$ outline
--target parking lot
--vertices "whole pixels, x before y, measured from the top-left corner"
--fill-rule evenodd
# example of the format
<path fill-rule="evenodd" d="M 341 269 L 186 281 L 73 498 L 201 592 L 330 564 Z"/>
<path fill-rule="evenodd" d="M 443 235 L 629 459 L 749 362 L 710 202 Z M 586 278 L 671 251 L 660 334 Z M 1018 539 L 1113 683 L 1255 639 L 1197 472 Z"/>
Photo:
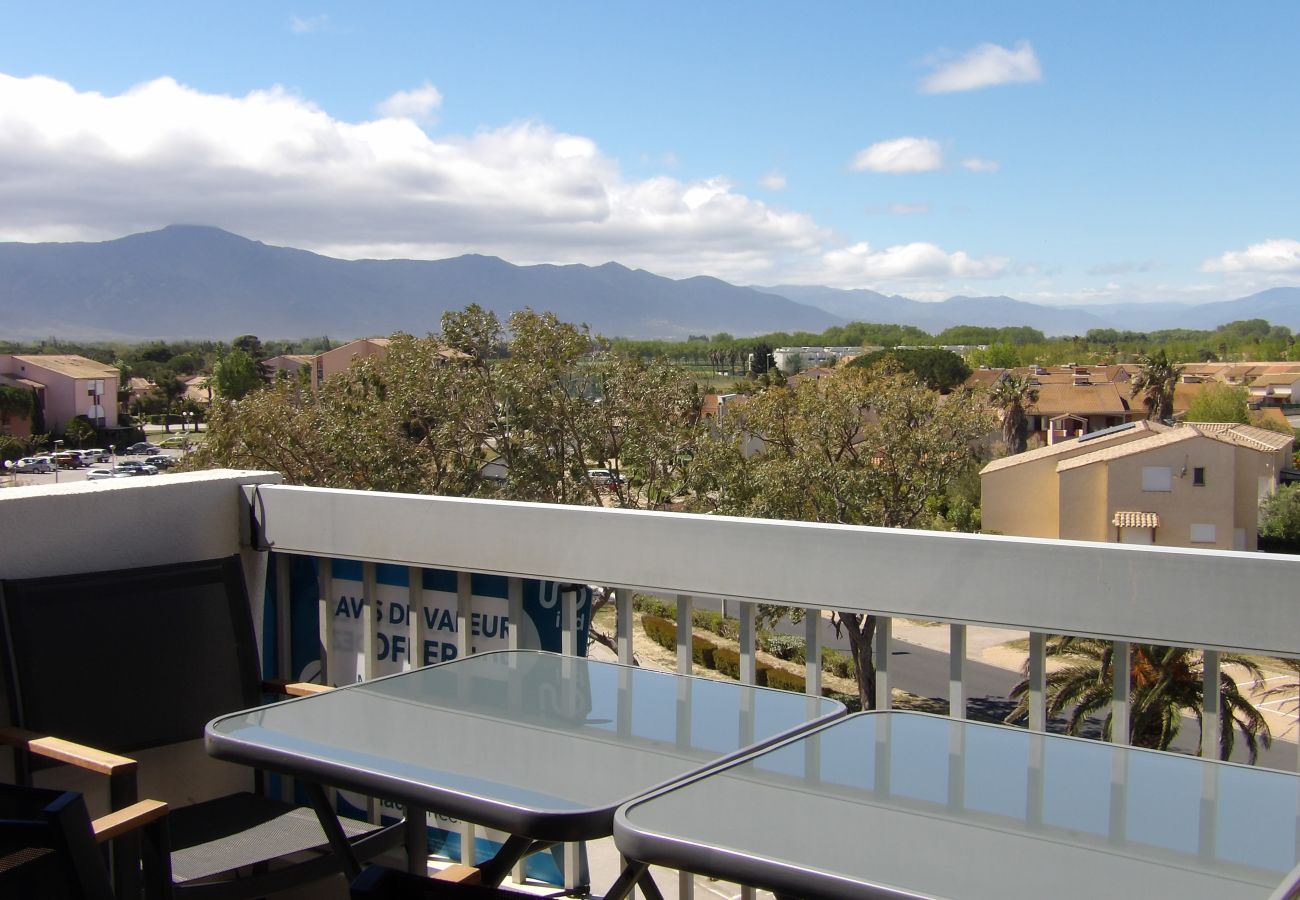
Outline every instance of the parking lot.
<path fill-rule="evenodd" d="M 83 468 L 61 469 L 55 473 L 46 474 L 26 473 L 20 474 L 0 469 L 0 486 L 19 486 L 77 482 L 86 480 L 87 473 L 93 469 L 107 469 L 113 466 L 114 462 L 94 464 Z M 185 451 L 177 449 L 162 449 L 147 455 L 158 455 L 167 456 L 179 461 L 185 455 Z M 118 454 L 116 461 L 144 460 L 146 455 L 134 455 Z M 157 476 L 138 476 L 141 477 L 161 477 L 173 470 L 161 469 Z"/>

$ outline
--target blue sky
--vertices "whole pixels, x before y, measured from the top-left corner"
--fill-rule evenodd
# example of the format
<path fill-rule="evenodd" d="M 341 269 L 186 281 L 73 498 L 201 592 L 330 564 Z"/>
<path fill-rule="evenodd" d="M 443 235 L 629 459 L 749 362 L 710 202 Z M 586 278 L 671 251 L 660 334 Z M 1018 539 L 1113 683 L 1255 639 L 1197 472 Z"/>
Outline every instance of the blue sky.
<path fill-rule="evenodd" d="M 1300 4 L 1131 3 L 1049 4 L 896 3 L 412 3 L 38 4 L 0 2 L 0 240 L 99 240 L 179 222 L 214 224 L 253 238 L 345 257 L 441 257 L 480 251 L 519 263 L 620 262 L 677 278 L 706 273 L 744 284 L 816 283 L 936 299 L 959 293 L 1063 303 L 1230 299 L 1276 284 L 1300 284 Z"/>

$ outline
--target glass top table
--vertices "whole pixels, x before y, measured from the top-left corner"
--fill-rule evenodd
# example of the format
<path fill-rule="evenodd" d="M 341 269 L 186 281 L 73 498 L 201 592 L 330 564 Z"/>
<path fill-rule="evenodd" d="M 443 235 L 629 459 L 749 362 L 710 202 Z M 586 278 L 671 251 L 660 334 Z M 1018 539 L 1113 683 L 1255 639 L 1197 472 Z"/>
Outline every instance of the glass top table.
<path fill-rule="evenodd" d="M 770 743 L 845 714 L 843 705 L 828 699 L 536 651 L 498 651 L 467 656 L 441 664 L 222 717 L 208 724 L 205 745 L 212 756 L 404 803 L 537 840 L 576 841 L 610 835 L 615 808 L 627 800 L 758 745 Z"/>
<path fill-rule="evenodd" d="M 631 802 L 617 812 L 614 836 L 621 853 L 644 864 L 665 865 L 798 897 L 1094 898 L 1101 894 L 1202 898 L 1291 896 L 1282 889 L 1300 875 L 1300 775 L 918 713 L 858 713 Z"/>

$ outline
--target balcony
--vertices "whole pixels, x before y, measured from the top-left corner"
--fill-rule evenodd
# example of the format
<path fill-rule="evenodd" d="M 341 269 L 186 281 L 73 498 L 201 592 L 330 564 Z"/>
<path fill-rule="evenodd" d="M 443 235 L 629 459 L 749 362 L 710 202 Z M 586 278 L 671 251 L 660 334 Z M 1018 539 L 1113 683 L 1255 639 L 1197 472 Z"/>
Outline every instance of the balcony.
<path fill-rule="evenodd" d="M 678 605 L 678 622 L 689 622 L 692 605 L 723 602 L 739 621 L 742 680 L 754 681 L 759 667 L 752 648 L 758 604 L 780 604 L 808 610 L 801 628 L 811 659 L 833 638 L 820 614 L 827 609 L 878 615 L 876 706 L 887 709 L 899 680 L 895 621 L 938 621 L 945 629 L 948 714 L 963 718 L 974 708 L 968 631 L 990 627 L 1028 634 L 1029 729 L 1045 730 L 1046 635 L 1069 634 L 1114 641 L 1117 659 L 1126 660 L 1132 643 L 1155 643 L 1203 650 L 1206 685 L 1217 686 L 1222 652 L 1300 657 L 1300 617 L 1296 612 L 1300 557 L 1085 543 L 306 488 L 283 486 L 275 473 L 218 471 L 146 479 L 0 490 L 0 579 L 149 565 L 241 554 L 269 676 L 301 677 L 294 643 L 323 648 L 323 680 L 334 682 L 365 678 L 422 663 L 423 655 L 393 649 L 428 646 L 437 623 L 422 615 L 389 616 L 376 622 L 383 596 L 430 589 L 428 570 L 436 570 L 446 611 L 460 626 L 438 656 L 473 651 L 476 576 L 497 576 L 508 622 L 522 623 L 526 585 L 533 580 L 610 588 L 617 616 L 613 650 L 622 661 L 632 660 L 632 592 L 658 595 Z M 307 635 L 286 602 L 264 609 L 268 571 L 278 596 L 288 596 L 291 557 L 319 559 L 319 615 Z M 180 795 L 194 796 L 192 760 L 166 755 L 142 760 L 142 793 L 178 795 L 167 783 L 185 783 Z M 575 591 L 554 594 L 558 636 L 564 653 L 577 653 L 582 614 Z M 1293 720 L 1287 735 L 1280 726 L 1267 765 L 1294 770 L 1298 764 Z M 362 590 L 347 592 L 352 630 L 338 624 L 339 592 L 331 581 L 340 566 L 354 572 Z M 1111 711 L 1123 736 L 1131 712 L 1128 691 L 1119 688 Z M 678 628 L 678 671 L 690 671 L 690 630 Z M 1216 708 L 1202 710 L 1208 747 L 1225 723 Z M 243 774 L 212 765 L 212 791 Z M 522 628 L 509 628 L 503 638 L 509 647 L 527 640 Z M 810 666 L 807 692 L 821 691 L 819 671 Z M 389 576 L 404 569 L 406 589 Z"/>

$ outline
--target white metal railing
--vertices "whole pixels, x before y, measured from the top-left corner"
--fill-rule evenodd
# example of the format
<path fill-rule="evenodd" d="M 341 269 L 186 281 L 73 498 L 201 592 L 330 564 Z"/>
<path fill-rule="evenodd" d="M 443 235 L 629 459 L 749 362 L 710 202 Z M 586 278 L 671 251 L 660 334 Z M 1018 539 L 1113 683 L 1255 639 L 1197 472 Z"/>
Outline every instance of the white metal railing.
<path fill-rule="evenodd" d="M 739 600 L 742 681 L 755 680 L 754 611 L 758 603 L 804 607 L 808 659 L 817 661 L 822 637 L 817 625 L 822 609 L 879 615 L 875 639 L 878 708 L 890 706 L 892 622 L 897 616 L 949 624 L 949 714 L 964 718 L 967 708 L 967 626 L 991 626 L 1028 632 L 1029 728 L 1045 731 L 1046 635 L 1067 634 L 1115 641 L 1116 671 L 1126 671 L 1131 643 L 1152 643 L 1203 650 L 1205 695 L 1217 698 L 1221 652 L 1300 658 L 1300 556 L 1061 541 L 367 492 L 262 484 L 242 488 L 255 523 L 254 545 L 280 553 L 363 562 L 366 599 L 375 597 L 374 566 L 385 563 L 410 567 L 411 605 L 416 607 L 420 570 L 428 568 L 462 572 L 457 585 L 458 651 L 468 652 L 469 573 L 489 573 L 508 576 L 510 621 L 522 619 L 522 578 L 603 585 L 615 591 L 617 654 L 630 662 L 633 590 L 677 600 L 678 669 L 691 671 L 691 610 L 697 599 Z M 1114 741 L 1127 740 L 1131 687 L 1119 678 L 1112 706 Z M 1204 710 L 1204 746 L 1213 755 L 1220 729 L 1233 727 L 1212 704 Z M 565 651 L 576 652 L 575 612 L 571 595 L 564 605 Z M 374 617 L 365 615 L 366 660 L 375 659 Z M 409 616 L 409 641 L 422 646 L 423 617 Z M 820 693 L 820 668 L 808 665 L 807 691 Z M 332 637 L 324 624 L 320 643 L 329 653 Z"/>

